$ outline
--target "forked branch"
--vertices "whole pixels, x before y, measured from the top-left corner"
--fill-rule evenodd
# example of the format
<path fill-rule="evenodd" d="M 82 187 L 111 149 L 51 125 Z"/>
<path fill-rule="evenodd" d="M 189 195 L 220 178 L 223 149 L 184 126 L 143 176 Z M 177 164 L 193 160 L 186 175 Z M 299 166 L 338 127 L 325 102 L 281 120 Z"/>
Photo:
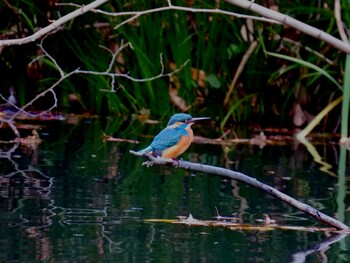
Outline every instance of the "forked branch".
<path fill-rule="evenodd" d="M 69 78 L 73 75 L 95 75 L 110 78 L 110 89 L 105 91 L 115 92 L 114 85 L 115 87 L 115 79 L 120 78 L 128 79 L 134 82 L 149 82 L 160 78 L 172 76 L 180 71 L 188 64 L 190 60 L 188 60 L 177 69 L 169 72 L 166 72 L 162 54 L 160 54 L 160 63 L 161 67 L 160 72 L 156 75 L 150 76 L 146 78 L 139 78 L 131 76 L 129 73 L 117 73 L 112 70 L 117 56 L 122 50 L 130 45 L 130 43 L 122 43 L 119 49 L 114 52 L 104 47 L 102 47 L 110 53 L 110 61 L 105 70 L 101 71 L 84 70 L 78 68 L 70 72 L 66 73 L 58 63 L 56 59 L 50 55 L 44 47 L 44 41 L 48 35 L 42 38 L 40 44 L 37 44 L 44 54 L 34 60 L 34 61 L 46 58 L 54 65 L 60 76 L 56 82 L 38 94 L 32 99 L 24 105 L 20 107 L 18 107 L 12 103 L 1 94 L 0 95 L 0 101 L 3 101 L 12 107 L 16 110 L 10 117 L 0 117 L 0 124 L 7 123 L 17 137 L 21 137 L 19 132 L 14 124 L 14 121 L 21 113 L 31 117 L 39 117 L 49 112 L 57 107 L 58 100 L 55 89 L 65 80 Z M 41 98 L 48 94 L 52 94 L 54 103 L 49 108 L 39 113 L 32 113 L 28 111 L 28 108 Z"/>

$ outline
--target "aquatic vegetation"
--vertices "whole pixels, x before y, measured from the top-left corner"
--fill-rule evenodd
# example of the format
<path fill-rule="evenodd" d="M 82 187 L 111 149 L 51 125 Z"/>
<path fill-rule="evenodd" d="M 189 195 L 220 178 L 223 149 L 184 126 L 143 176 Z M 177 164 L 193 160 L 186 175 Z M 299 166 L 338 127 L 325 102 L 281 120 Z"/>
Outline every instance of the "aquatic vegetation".
<path fill-rule="evenodd" d="M 345 67 L 342 53 L 323 41 L 317 41 L 293 28 L 254 15 L 227 2 L 216 4 L 209 1 L 190 2 L 138 1 L 114 1 L 104 4 L 99 10 L 80 17 L 47 36 L 43 46 L 66 73 L 76 69 L 99 72 L 106 67 L 118 74 L 128 74 L 135 79 L 149 79 L 161 72 L 167 73 L 182 68 L 175 75 L 140 82 L 125 78 L 110 79 L 107 75 L 77 74 L 62 82 L 56 92 L 58 96 L 57 109 L 68 112 L 88 112 L 101 115 L 115 115 L 136 113 L 143 109 L 149 109 L 153 116 L 164 117 L 175 111 L 191 110 L 206 115 L 215 107 L 215 115 L 222 119 L 221 127 L 234 122 L 248 122 L 279 125 L 296 126 L 304 125 L 336 97 L 340 96 Z M 3 97 L 8 98 L 8 87 L 14 87 L 19 105 L 23 105 L 58 79 L 57 65 L 47 58 L 40 59 L 43 53 L 41 48 L 32 43 L 26 45 L 5 47 L 0 51 L 3 58 L 0 63 Z M 3 39 L 29 35 L 33 32 L 77 8 L 82 1 L 75 1 L 76 5 L 50 2 L 40 10 L 30 2 L 22 0 L 13 5 L 3 1 L 0 5 L 3 21 L 0 25 Z M 322 6 L 316 1 L 296 4 L 283 1 L 267 7 L 304 22 L 331 35 L 341 32 L 338 21 L 340 13 L 345 25 L 349 25 L 349 15 L 344 12 L 349 4 L 342 3 L 335 16 L 331 2 L 324 2 Z M 323 126 L 325 130 L 335 129 L 337 118 L 328 118 Z M 114 62 L 110 65 L 110 54 L 117 51 L 125 43 L 130 43 L 115 58 Z M 38 109 L 46 109 L 51 100 L 47 100 L 33 105 Z M 295 122 L 296 118 L 303 118 L 302 122 Z M 11 13 L 8 9 L 17 11 Z"/>

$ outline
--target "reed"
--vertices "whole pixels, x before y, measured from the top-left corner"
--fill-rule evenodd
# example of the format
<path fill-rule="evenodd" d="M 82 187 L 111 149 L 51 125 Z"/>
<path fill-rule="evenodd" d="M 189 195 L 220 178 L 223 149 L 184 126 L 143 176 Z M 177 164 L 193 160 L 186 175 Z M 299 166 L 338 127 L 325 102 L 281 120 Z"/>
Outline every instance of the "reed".
<path fill-rule="evenodd" d="M 94 13 L 89 13 L 76 19 L 48 38 L 46 45 L 53 57 L 57 58 L 65 73 L 78 68 L 86 70 L 101 70 L 108 66 L 110 54 L 100 47 L 110 48 L 123 42 L 131 42 L 131 47 L 124 50 L 121 54 L 124 62 L 116 61 L 114 66 L 136 78 L 148 78 L 158 74 L 162 67 L 159 57 L 161 53 L 166 72 L 170 71 L 173 64 L 178 68 L 188 60 L 191 60 L 176 76 L 179 82 L 178 93 L 193 114 L 216 115 L 222 120 L 221 126 L 239 122 L 253 121 L 289 125 L 291 121 L 289 116 L 296 86 L 301 85 L 315 91 L 311 96 L 330 96 L 344 89 L 338 79 L 344 79 L 342 54 L 321 41 L 317 41 L 303 34 L 298 34 L 294 29 L 284 28 L 280 25 L 217 14 L 187 12 L 180 10 L 168 10 L 141 16 L 115 29 L 113 29 L 128 17 L 117 17 Z M 112 88 L 110 78 L 103 76 L 82 75 L 72 77 L 64 82 L 58 91 L 60 99 L 59 105 L 63 108 L 68 106 L 68 95 L 72 93 L 78 96 L 84 110 L 99 114 L 107 113 L 111 115 L 128 114 L 139 111 L 144 108 L 150 110 L 152 116 L 157 117 L 167 116 L 181 110 L 169 102 L 169 86 L 172 85 L 167 77 L 148 82 L 134 82 L 121 78 L 117 78 Z M 1 51 L 0 72 L 3 93 L 14 84 L 19 101 L 22 105 L 55 79 L 57 75 L 53 65 L 44 60 L 44 67 L 39 69 L 41 78 L 30 81 L 26 71 L 26 66 L 32 58 L 37 56 L 38 50 L 36 46 L 30 44 L 22 47 L 7 47 Z M 15 6 L 21 13 L 5 12 L 9 7 L 0 2 L 0 12 L 2 19 L 0 26 L 1 32 L 9 32 L 11 28 L 19 27 L 18 35 L 24 35 L 48 23 L 47 14 L 51 14 L 50 19 L 58 18 L 59 13 L 65 14 L 75 9 L 71 6 L 47 6 L 39 10 L 32 2 L 19 0 Z M 337 28 L 332 8 L 332 1 L 324 1 L 322 6 L 315 0 L 305 3 L 299 0 L 291 5 L 288 1 L 279 1 L 279 11 L 323 30 L 332 35 L 337 35 Z M 141 0 L 132 2 L 126 1 L 111 1 L 104 5 L 103 9 L 111 12 L 143 10 L 165 6 L 166 2 Z M 192 3 L 186 2 L 187 6 L 195 8 L 216 8 L 215 3 L 205 0 Z M 343 10 L 348 10 L 350 4 L 343 1 L 341 6 L 344 22 L 349 25 L 350 15 Z M 236 12 L 245 12 L 227 3 L 220 3 L 220 9 Z M 244 56 L 253 42 L 257 43 L 247 60 L 242 63 Z M 205 86 L 199 83 L 200 77 L 199 72 L 205 72 Z M 175 5 L 184 6 L 184 1 L 171 1 Z M 74 1 L 81 4 L 87 1 Z M 319 103 L 318 108 L 326 107 Z"/>
<path fill-rule="evenodd" d="M 349 108 L 350 88 L 350 55 L 347 55 L 346 58 L 344 73 L 344 79 L 343 100 L 342 104 L 341 123 L 341 137 L 340 141 L 342 142 L 348 138 L 348 132 L 349 126 L 348 128 L 349 118 Z"/>

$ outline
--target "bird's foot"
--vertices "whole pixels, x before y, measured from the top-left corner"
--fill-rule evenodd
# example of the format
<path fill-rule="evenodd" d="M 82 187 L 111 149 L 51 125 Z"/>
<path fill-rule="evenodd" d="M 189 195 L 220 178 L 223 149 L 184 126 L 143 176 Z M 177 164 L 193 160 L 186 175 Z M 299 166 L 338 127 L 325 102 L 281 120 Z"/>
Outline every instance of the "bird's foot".
<path fill-rule="evenodd" d="M 148 159 L 149 160 L 145 162 L 141 165 L 149 167 L 155 165 L 153 164 L 162 165 L 169 165 L 175 167 L 179 166 L 181 161 L 175 158 L 169 158 L 155 157 L 151 155 L 147 155 Z"/>
<path fill-rule="evenodd" d="M 144 164 L 141 165 L 149 167 L 155 165 L 153 164 L 162 165 L 166 165 L 170 163 L 172 163 L 173 160 L 171 159 L 162 158 L 158 156 L 159 157 L 154 157 L 154 156 L 150 154 L 146 154 L 148 161 L 142 163 Z"/>
<path fill-rule="evenodd" d="M 175 158 L 174 159 L 170 158 L 163 158 L 158 156 L 156 157 L 149 153 L 150 152 L 142 151 L 134 151 L 130 150 L 130 153 L 134 155 L 143 157 L 147 159 L 147 161 L 143 162 L 142 165 L 145 166 L 149 167 L 155 165 L 153 164 L 162 165 L 170 165 L 175 167 L 179 165 L 182 160 L 183 159 L 179 160 Z"/>
<path fill-rule="evenodd" d="M 175 166 L 179 166 L 180 162 L 180 161 L 183 159 L 179 160 L 175 158 L 171 159 L 169 159 L 170 161 L 168 162 L 170 162 L 172 166 L 177 167 Z"/>

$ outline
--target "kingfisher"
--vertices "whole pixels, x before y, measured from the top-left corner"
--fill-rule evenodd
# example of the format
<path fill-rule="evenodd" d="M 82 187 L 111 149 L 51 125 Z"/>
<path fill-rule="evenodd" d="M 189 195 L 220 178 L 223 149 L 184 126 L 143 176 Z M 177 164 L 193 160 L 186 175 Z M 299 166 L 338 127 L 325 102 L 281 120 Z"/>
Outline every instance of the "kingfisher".
<path fill-rule="evenodd" d="M 191 126 L 197 121 L 211 119 L 208 117 L 197 117 L 195 118 L 188 114 L 183 113 L 179 113 L 173 115 L 168 122 L 167 127 L 162 130 L 153 140 L 151 144 L 146 148 L 137 152 L 141 154 L 144 153 L 149 153 L 156 157 L 158 156 L 169 159 L 174 159 L 180 155 L 185 152 L 190 145 L 193 139 L 193 132 Z"/>

